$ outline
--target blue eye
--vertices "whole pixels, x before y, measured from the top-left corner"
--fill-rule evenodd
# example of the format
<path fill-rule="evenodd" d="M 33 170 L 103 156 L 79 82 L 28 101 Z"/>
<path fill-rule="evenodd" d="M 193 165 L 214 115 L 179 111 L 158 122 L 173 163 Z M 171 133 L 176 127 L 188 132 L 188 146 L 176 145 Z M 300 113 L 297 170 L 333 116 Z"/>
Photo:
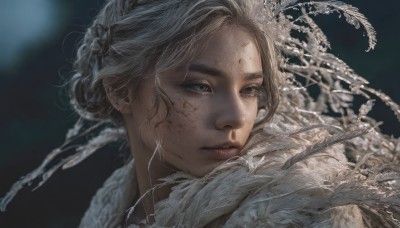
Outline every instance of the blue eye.
<path fill-rule="evenodd" d="M 188 90 L 192 92 L 204 94 L 205 93 L 212 93 L 212 91 L 211 86 L 206 83 L 198 82 L 191 82 L 193 83 L 188 83 L 184 85 L 183 86 Z"/>
<path fill-rule="evenodd" d="M 190 84 L 185 84 L 184 87 L 188 90 L 192 92 L 201 93 L 201 94 L 208 93 L 212 93 L 212 89 L 211 88 L 208 84 L 204 83 L 188 83 Z"/>
<path fill-rule="evenodd" d="M 255 97 L 260 95 L 262 91 L 262 86 L 260 85 L 250 85 L 252 86 L 245 87 L 245 88 L 241 90 L 241 93 L 247 96 Z"/>

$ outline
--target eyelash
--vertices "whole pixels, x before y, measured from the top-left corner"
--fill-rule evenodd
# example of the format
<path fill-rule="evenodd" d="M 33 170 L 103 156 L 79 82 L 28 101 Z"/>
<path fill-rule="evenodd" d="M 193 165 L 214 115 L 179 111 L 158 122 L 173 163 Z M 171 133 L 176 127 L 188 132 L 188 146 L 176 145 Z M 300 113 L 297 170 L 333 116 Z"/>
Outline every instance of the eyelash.
<path fill-rule="evenodd" d="M 196 83 L 190 83 L 182 85 L 188 90 L 192 92 L 198 93 L 204 95 L 202 94 L 212 93 L 212 91 L 211 86 L 206 83 L 198 82 L 194 82 Z M 200 88 L 201 87 L 203 88 Z"/>
<path fill-rule="evenodd" d="M 254 97 L 258 97 L 262 92 L 262 88 L 264 88 L 260 85 L 252 85 L 247 87 L 246 87 L 241 91 L 245 90 L 250 89 L 252 90 L 250 91 L 246 93 L 245 92 L 246 96 Z"/>
<path fill-rule="evenodd" d="M 198 82 L 194 83 L 191 83 L 183 85 L 183 87 L 189 91 L 203 95 L 205 94 L 209 94 L 213 93 L 211 86 L 206 83 Z M 262 86 L 260 85 L 250 85 L 241 90 L 241 93 L 249 97 L 256 97 L 260 95 L 262 91 Z M 246 91 L 246 90 L 250 90 L 251 91 Z"/>

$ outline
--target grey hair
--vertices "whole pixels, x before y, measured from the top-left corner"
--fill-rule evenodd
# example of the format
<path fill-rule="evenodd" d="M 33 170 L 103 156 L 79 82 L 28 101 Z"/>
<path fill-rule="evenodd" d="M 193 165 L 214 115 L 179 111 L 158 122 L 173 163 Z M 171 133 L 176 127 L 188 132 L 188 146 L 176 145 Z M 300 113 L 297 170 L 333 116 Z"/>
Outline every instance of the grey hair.
<path fill-rule="evenodd" d="M 278 69 L 276 61 L 274 44 L 269 32 L 265 26 L 259 23 L 255 11 L 261 1 L 243 0 L 164 0 L 150 1 L 108 0 L 87 31 L 77 53 L 77 57 L 74 66 L 75 73 L 71 80 L 71 100 L 74 107 L 83 118 L 98 121 L 111 120 L 121 123 L 121 117 L 119 112 L 113 108 L 107 98 L 103 80 L 107 79 L 108 84 L 118 96 L 124 97 L 138 88 L 142 79 L 151 71 L 157 76 L 160 72 L 176 67 L 192 57 L 200 45 L 199 41 L 206 38 L 226 25 L 235 25 L 243 27 L 254 37 L 259 49 L 265 77 L 264 80 L 265 94 L 262 98 L 267 111 L 266 120 L 270 119 L 276 110 L 279 102 L 278 87 Z M 168 103 L 168 99 L 155 79 L 158 102 L 161 100 Z M 157 101 L 155 106 L 160 105 Z"/>

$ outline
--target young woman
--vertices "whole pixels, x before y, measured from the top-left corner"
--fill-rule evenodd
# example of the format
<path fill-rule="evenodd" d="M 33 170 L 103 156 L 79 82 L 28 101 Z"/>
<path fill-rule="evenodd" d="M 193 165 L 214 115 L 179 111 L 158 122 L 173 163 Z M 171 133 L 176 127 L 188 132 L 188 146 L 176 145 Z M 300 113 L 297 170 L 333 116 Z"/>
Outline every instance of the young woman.
<path fill-rule="evenodd" d="M 377 132 L 375 121 L 365 116 L 373 104 L 369 100 L 356 115 L 351 108 L 352 94 L 366 95 L 370 93 L 382 98 L 400 117 L 400 108 L 381 93 L 367 87 L 365 80 L 358 76 L 341 61 L 327 52 L 328 41 L 309 15 L 336 12 L 342 13 L 354 26 L 361 22 L 370 37 L 371 48 L 375 45 L 374 31 L 362 15 L 354 8 L 339 2 L 298 3 L 283 1 L 239 0 L 164 0 L 150 1 L 108 0 L 88 29 L 76 56 L 75 74 L 71 80 L 72 103 L 82 118 L 67 136 L 67 146 L 81 132 L 85 133 L 102 124 L 105 129 L 86 145 L 79 147 L 76 155 L 65 159 L 45 173 L 44 167 L 56 156 L 69 147 L 64 146 L 54 151 L 34 173 L 16 184 L 2 204 L 6 204 L 24 184 L 44 173 L 44 181 L 59 167 L 68 168 L 78 163 L 102 146 L 121 137 L 127 140 L 133 160 L 114 172 L 94 197 L 81 222 L 81 227 L 116 227 L 120 226 L 185 227 L 354 227 L 399 226 L 399 179 L 398 141 Z M 320 89 L 316 99 L 309 95 L 305 87 L 314 87 Z M 94 127 L 84 130 L 83 120 L 98 122 Z M 341 114 L 336 118 L 322 114 L 328 112 Z"/>

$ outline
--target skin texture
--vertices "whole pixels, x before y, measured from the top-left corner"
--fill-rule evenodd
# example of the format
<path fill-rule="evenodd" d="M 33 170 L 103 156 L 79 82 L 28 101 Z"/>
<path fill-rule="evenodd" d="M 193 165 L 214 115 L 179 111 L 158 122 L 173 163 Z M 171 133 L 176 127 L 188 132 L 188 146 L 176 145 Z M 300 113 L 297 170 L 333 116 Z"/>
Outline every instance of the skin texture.
<path fill-rule="evenodd" d="M 155 79 L 154 75 L 144 80 L 135 94 L 128 99 L 119 99 L 109 94 L 109 98 L 114 107 L 122 113 L 134 157 L 139 187 L 141 195 L 157 183 L 157 179 L 164 177 L 178 170 L 197 176 L 203 176 L 211 171 L 220 163 L 239 154 L 250 134 L 254 124 L 258 109 L 257 102 L 260 89 L 263 81 L 261 59 L 254 40 L 245 29 L 235 26 L 226 26 L 214 34 L 206 41 L 203 49 L 197 53 L 194 58 L 179 67 L 160 74 L 160 86 L 171 101 L 169 113 L 166 119 L 167 107 L 162 103 L 154 118 L 148 119 L 154 112 L 153 105 L 155 101 Z M 148 216 L 152 209 L 153 203 L 168 196 L 169 191 L 164 189 L 158 191 L 144 200 L 144 208 Z M 157 155 L 153 156 L 158 140 L 162 149 Z M 227 145 L 231 149 L 222 149 Z"/>

